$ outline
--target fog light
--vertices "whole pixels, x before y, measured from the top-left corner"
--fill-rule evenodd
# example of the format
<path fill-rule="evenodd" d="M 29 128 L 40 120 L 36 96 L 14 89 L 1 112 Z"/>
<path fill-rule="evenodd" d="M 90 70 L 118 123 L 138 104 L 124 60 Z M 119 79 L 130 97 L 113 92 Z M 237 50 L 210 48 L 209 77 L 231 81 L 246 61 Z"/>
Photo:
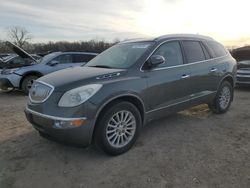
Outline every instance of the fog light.
<path fill-rule="evenodd" d="M 81 119 L 74 119 L 76 120 L 69 121 L 55 120 L 54 123 L 53 127 L 59 129 L 75 128 L 78 127 L 82 126 L 84 124 L 85 120 Z"/>

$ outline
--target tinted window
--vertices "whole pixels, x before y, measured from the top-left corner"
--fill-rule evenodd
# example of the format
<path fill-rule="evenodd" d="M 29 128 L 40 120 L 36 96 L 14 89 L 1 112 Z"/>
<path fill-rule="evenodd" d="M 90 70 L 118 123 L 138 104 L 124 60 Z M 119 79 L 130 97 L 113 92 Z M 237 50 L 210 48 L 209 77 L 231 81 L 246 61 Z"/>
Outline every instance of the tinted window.
<path fill-rule="evenodd" d="M 165 43 L 158 48 L 154 53 L 153 55 L 160 55 L 164 57 L 166 62 L 165 63 L 158 66 L 159 67 L 167 67 L 172 66 L 179 65 L 183 64 L 183 59 L 181 50 L 179 42 L 175 41 L 176 42 L 171 42 Z"/>
<path fill-rule="evenodd" d="M 73 57 L 73 63 L 90 62 L 89 61 L 95 57 L 95 55 L 83 54 L 74 54 Z"/>
<path fill-rule="evenodd" d="M 185 53 L 187 60 L 188 63 L 191 63 L 205 60 L 206 59 L 202 48 L 200 44 L 200 42 L 196 41 L 183 41 L 183 45 Z"/>
<path fill-rule="evenodd" d="M 214 41 L 207 41 L 207 43 L 209 50 L 211 53 L 213 57 L 218 57 L 225 56 L 227 53 L 226 49 L 219 43 Z"/>
<path fill-rule="evenodd" d="M 59 61 L 60 64 L 72 63 L 72 55 L 70 54 L 63 54 L 65 55 L 61 55 L 57 57 L 54 59 L 52 60 Z"/>

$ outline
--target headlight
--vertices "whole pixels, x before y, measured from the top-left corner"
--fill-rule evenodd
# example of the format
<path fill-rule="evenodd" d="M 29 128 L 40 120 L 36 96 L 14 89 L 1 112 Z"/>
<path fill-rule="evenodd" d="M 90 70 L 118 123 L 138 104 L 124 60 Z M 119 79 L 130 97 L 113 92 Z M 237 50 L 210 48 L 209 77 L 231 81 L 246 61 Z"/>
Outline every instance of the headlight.
<path fill-rule="evenodd" d="M 14 73 L 15 72 L 20 68 L 16 68 L 14 69 L 6 69 L 2 70 L 2 72 L 1 73 L 5 75 Z"/>
<path fill-rule="evenodd" d="M 64 94 L 61 98 L 58 104 L 61 107 L 74 107 L 79 105 L 83 103 L 93 96 L 96 93 L 101 89 L 102 85 L 100 84 L 91 84 L 89 85 L 88 85 L 76 88 L 68 91 L 64 93 Z"/>

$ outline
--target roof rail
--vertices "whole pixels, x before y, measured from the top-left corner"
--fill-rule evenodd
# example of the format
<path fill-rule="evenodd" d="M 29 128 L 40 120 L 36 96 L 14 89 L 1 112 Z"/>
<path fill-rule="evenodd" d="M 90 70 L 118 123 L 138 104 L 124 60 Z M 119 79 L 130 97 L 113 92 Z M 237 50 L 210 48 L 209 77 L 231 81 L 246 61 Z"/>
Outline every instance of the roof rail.
<path fill-rule="evenodd" d="M 154 39 L 157 40 L 168 38 L 180 37 L 184 37 L 184 38 L 186 37 L 199 38 L 203 39 L 214 40 L 212 37 L 196 34 L 166 34 L 168 35 L 163 35 L 156 38 Z"/>

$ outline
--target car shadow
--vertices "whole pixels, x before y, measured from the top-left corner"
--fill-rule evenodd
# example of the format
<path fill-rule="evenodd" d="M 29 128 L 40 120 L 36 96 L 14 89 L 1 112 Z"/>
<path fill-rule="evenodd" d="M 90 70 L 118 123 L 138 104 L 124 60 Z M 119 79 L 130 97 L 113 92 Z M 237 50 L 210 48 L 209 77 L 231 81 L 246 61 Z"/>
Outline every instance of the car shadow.
<path fill-rule="evenodd" d="M 76 145 L 60 142 L 53 139 L 48 139 L 41 136 L 39 134 L 36 130 L 30 129 L 28 132 L 12 137 L 1 142 L 0 143 L 3 153 L 2 153 L 9 164 L 10 163 L 20 160 L 19 159 L 24 161 L 22 163 L 28 162 L 30 160 L 38 160 L 38 158 L 46 158 L 48 159 L 56 157 L 62 160 L 63 163 L 80 159 L 87 159 L 103 161 L 111 159 L 111 158 L 99 149 L 92 145 L 85 147 L 81 147 Z M 132 149 L 132 150 L 136 150 L 144 146 L 143 151 L 146 147 L 146 144 L 150 135 L 154 135 L 157 136 L 161 132 L 175 132 L 174 128 L 175 129 L 179 129 L 179 126 L 185 125 L 187 120 L 190 121 L 200 121 L 199 115 L 188 114 L 187 112 L 183 111 L 182 112 L 176 113 L 163 118 L 151 121 L 147 123 L 143 129 L 138 141 Z M 128 152 L 120 156 L 132 155 L 133 157 L 133 152 Z M 65 161 L 64 158 L 67 158 L 68 161 Z M 162 139 L 160 135 L 158 139 Z"/>
<path fill-rule="evenodd" d="M 241 91 L 250 91 L 250 85 L 237 85 L 235 88 L 236 90 Z"/>
<path fill-rule="evenodd" d="M 5 91 L 0 89 L 0 96 L 26 96 L 22 91 L 18 90 L 13 90 Z"/>

